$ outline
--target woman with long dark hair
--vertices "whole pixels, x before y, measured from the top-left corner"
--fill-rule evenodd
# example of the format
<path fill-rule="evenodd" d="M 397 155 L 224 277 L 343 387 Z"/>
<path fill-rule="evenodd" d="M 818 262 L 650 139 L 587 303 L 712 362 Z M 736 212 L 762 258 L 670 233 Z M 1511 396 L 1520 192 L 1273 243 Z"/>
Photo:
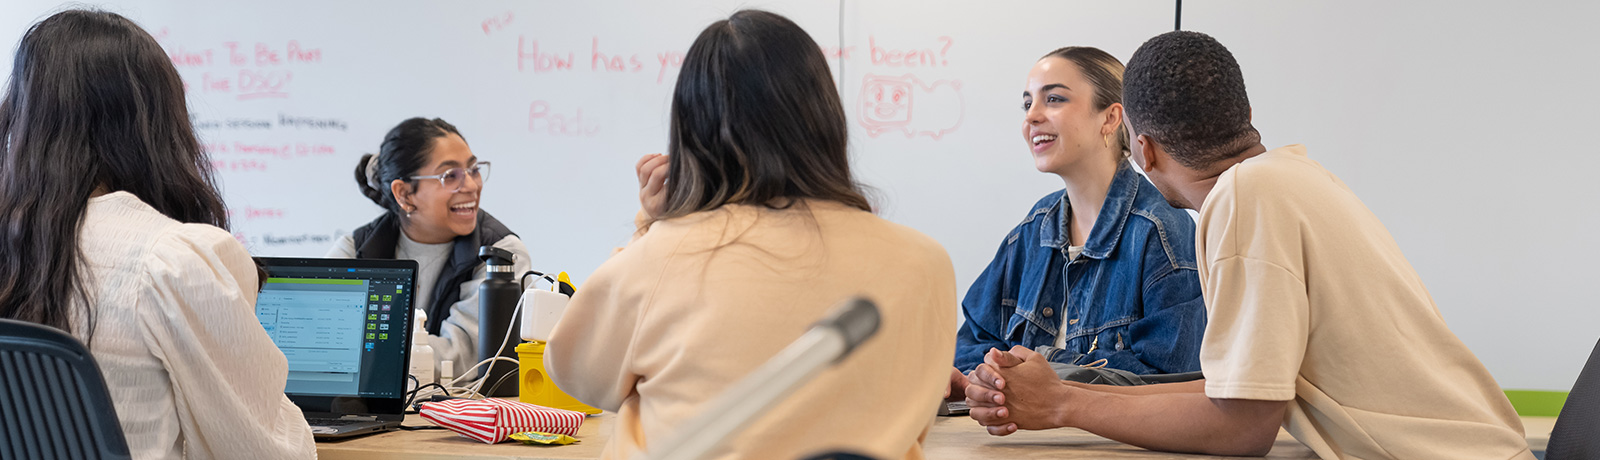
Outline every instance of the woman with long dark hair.
<path fill-rule="evenodd" d="M 513 253 L 513 273 L 522 274 L 530 269 L 529 250 L 514 232 L 478 206 L 489 175 L 490 161 L 480 161 L 455 126 L 441 119 L 411 118 L 401 122 L 385 135 L 377 154 L 362 155 L 355 169 L 355 180 L 363 195 L 385 210 L 378 217 L 338 241 L 327 257 L 416 260 L 419 266 L 414 307 L 424 313 L 428 344 L 435 350 L 435 369 L 445 361 L 453 361 L 453 375 L 463 375 L 477 360 L 480 317 L 478 287 L 487 277 L 487 266 L 477 258 L 480 246 L 491 245 Z"/>
<path fill-rule="evenodd" d="M 212 170 L 189 121 L 182 81 L 158 43 L 132 21 L 112 13 L 73 10 L 56 14 L 31 27 L 20 43 L 0 111 L 0 316 L 57 327 L 87 342 L 104 375 L 134 458 L 207 458 L 246 455 L 258 458 L 309 458 L 316 455 L 311 433 L 299 409 L 284 396 L 288 364 L 253 314 L 260 273 L 243 246 L 229 234 L 226 209 L 212 179 Z"/>
<path fill-rule="evenodd" d="M 668 156 L 646 155 L 636 166 L 643 209 L 634 241 L 602 265 L 578 290 L 549 340 L 545 362 L 552 381 L 585 403 L 618 414 L 604 458 L 626 458 L 658 444 L 714 397 L 784 348 L 842 299 L 863 294 L 878 304 L 882 319 L 878 334 L 833 369 L 822 373 L 731 440 L 710 458 L 798 458 L 828 450 L 849 451 L 883 459 L 922 458 L 920 439 L 930 425 L 953 355 L 956 308 L 953 268 L 945 250 L 930 237 L 875 216 L 849 168 L 845 113 L 824 57 L 816 43 L 795 23 L 771 12 L 741 11 L 704 29 L 688 51 L 672 98 Z"/>

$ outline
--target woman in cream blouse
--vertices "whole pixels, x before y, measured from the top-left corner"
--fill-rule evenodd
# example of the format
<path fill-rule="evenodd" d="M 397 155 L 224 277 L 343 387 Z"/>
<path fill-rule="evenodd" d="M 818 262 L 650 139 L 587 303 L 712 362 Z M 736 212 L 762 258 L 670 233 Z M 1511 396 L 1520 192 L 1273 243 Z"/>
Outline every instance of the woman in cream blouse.
<path fill-rule="evenodd" d="M 0 239 L 0 316 L 62 328 L 87 343 L 103 373 L 134 459 L 218 458 L 315 458 L 315 446 L 301 411 L 284 396 L 287 362 L 255 318 L 254 303 L 262 276 L 243 246 L 228 233 L 226 208 L 212 182 L 210 165 L 193 132 L 179 75 L 155 40 L 130 20 L 111 13 L 73 10 L 59 13 L 35 25 L 20 42 L 9 88 L 0 109 Z"/>

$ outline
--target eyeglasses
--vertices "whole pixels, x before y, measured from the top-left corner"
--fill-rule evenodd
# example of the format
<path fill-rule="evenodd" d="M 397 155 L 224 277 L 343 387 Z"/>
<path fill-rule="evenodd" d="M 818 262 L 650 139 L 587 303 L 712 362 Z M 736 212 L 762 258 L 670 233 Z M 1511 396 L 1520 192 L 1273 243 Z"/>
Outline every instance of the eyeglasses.
<path fill-rule="evenodd" d="M 489 178 L 490 172 L 490 161 L 481 161 L 467 168 L 452 168 L 441 174 L 431 175 L 410 176 L 411 180 L 438 179 L 442 187 L 452 192 L 459 191 L 468 176 L 476 180 L 481 184 Z"/>

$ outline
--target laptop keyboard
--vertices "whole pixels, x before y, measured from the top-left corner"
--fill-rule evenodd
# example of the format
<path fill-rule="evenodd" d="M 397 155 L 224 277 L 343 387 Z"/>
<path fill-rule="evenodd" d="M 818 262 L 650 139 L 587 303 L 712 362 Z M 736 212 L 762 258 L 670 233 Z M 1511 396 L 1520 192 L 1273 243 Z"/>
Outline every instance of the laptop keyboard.
<path fill-rule="evenodd" d="M 359 420 L 335 419 L 308 419 L 308 424 L 312 426 L 343 426 L 358 423 L 368 423 L 371 421 Z"/>

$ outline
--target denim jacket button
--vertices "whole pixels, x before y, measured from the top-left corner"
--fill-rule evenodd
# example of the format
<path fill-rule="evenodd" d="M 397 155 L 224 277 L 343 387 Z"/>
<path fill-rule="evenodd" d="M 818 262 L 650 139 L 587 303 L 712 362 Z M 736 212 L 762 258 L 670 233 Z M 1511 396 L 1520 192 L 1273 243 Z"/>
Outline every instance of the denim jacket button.
<path fill-rule="evenodd" d="M 1052 316 L 1053 314 L 1053 309 L 1048 307 L 1042 310 L 1042 312 L 1043 316 L 1048 317 Z"/>

